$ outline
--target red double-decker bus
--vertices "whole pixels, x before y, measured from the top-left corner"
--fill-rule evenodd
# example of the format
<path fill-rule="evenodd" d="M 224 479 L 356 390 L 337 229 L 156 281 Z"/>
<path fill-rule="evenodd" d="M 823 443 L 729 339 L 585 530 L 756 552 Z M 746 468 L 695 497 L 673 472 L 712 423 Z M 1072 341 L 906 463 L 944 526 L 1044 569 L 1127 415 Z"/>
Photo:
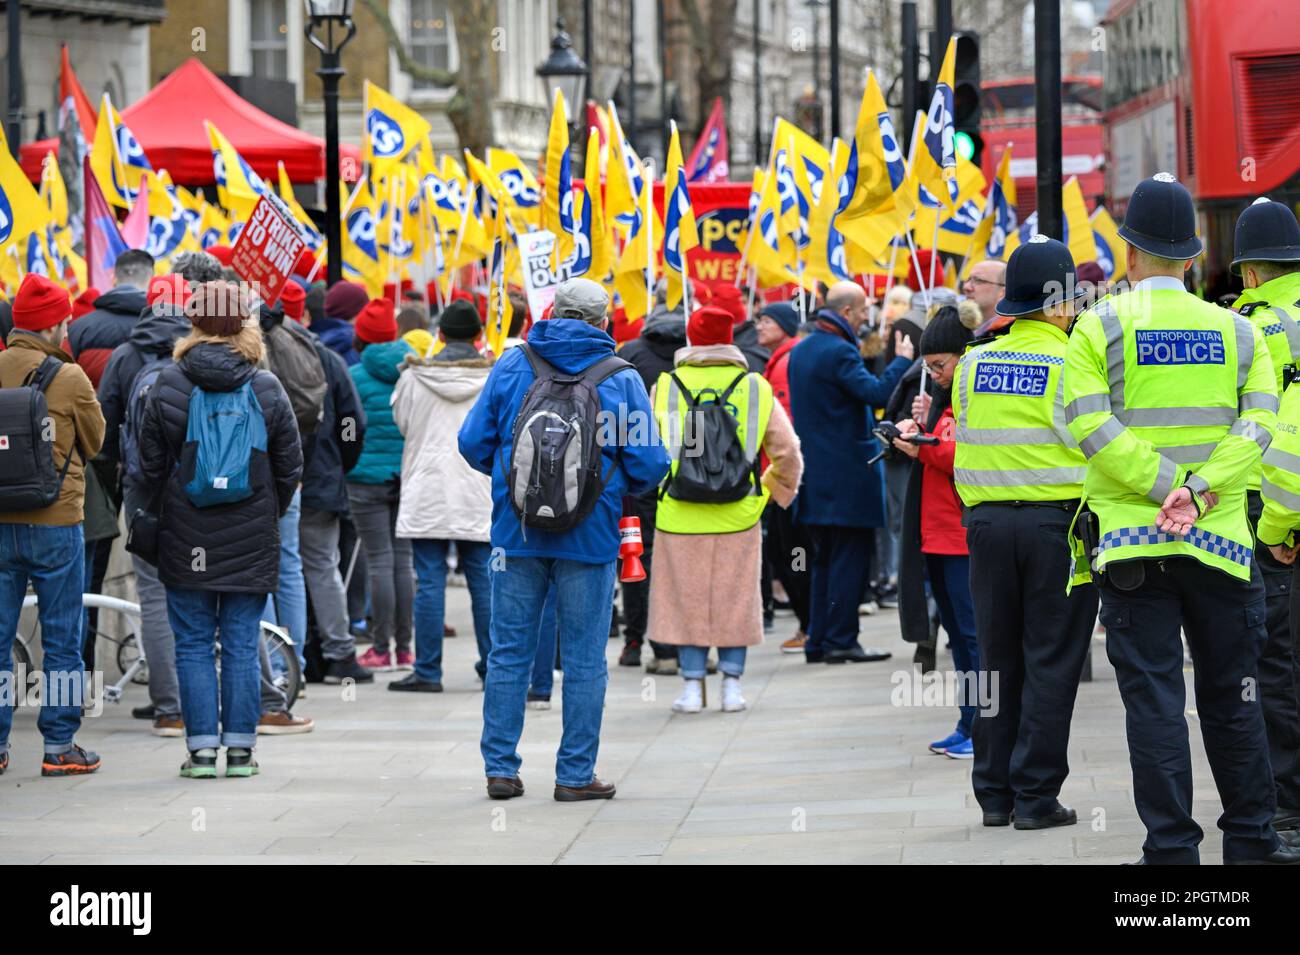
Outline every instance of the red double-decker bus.
<path fill-rule="evenodd" d="M 1159 171 L 1173 172 L 1190 189 L 1198 205 L 1200 230 L 1207 252 L 1197 271 L 1207 297 L 1212 298 L 1239 287 L 1229 272 L 1235 219 L 1242 209 L 1260 195 L 1300 207 L 1300 7 L 1281 0 L 1115 0 L 1102 22 L 1104 118 L 1107 205 L 1119 219 L 1137 182 Z"/>

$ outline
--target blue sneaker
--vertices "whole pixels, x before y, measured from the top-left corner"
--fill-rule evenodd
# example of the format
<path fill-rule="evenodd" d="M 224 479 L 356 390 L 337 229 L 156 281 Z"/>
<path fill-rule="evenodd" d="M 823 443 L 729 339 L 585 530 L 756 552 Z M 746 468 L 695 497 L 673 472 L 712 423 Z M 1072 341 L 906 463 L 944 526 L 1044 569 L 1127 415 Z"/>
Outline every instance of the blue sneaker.
<path fill-rule="evenodd" d="M 956 759 L 960 760 L 964 759 L 968 760 L 973 758 L 974 752 L 972 739 L 966 738 L 959 743 L 946 749 L 945 754 L 948 758 Z"/>
<path fill-rule="evenodd" d="M 930 751 L 936 754 L 941 755 L 945 754 L 950 747 L 956 746 L 964 742 L 968 742 L 968 738 L 960 732 L 955 731 L 941 740 L 936 741 L 929 744 Z"/>

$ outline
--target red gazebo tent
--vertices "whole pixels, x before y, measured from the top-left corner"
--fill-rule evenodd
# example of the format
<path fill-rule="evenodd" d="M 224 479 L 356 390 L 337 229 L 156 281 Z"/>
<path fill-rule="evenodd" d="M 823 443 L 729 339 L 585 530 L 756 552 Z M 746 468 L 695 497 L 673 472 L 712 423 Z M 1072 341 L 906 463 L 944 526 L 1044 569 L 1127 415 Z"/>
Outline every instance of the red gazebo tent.
<path fill-rule="evenodd" d="M 124 123 L 132 130 L 154 169 L 166 168 L 174 182 L 187 186 L 211 185 L 214 181 L 212 149 L 203 121 L 211 121 L 260 176 L 275 181 L 278 161 L 283 161 L 290 180 L 296 183 L 310 183 L 324 176 L 324 141 L 278 120 L 243 99 L 197 59 L 190 58 L 136 102 L 120 112 Z M 42 160 L 49 151 L 58 151 L 57 137 L 21 145 L 21 165 L 31 182 L 39 181 Z M 346 179 L 355 179 L 360 167 L 360 150 L 343 144 L 340 150 Z"/>

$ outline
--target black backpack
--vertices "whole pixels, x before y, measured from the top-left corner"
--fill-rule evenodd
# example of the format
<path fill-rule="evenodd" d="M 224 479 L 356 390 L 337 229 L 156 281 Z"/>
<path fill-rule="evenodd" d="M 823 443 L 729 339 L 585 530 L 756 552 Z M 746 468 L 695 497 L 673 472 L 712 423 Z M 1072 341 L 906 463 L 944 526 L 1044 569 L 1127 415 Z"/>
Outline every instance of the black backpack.
<path fill-rule="evenodd" d="M 683 425 L 684 440 L 675 474 L 671 472 L 660 488 L 659 498 L 669 495 L 677 500 L 701 503 L 735 503 L 750 494 L 761 494 L 758 448 L 752 449 L 752 462 L 741 441 L 736 420 L 725 407 L 733 391 L 750 374 L 742 371 L 721 393 L 709 388 L 702 389 L 699 394 L 693 394 L 672 371 L 669 376 L 689 402 Z M 707 403 L 700 400 L 707 394 L 714 396 Z"/>
<path fill-rule="evenodd" d="M 54 461 L 55 442 L 45 392 L 64 363 L 53 357 L 47 357 L 27 377 L 22 386 L 0 389 L 0 512 L 17 512 L 45 508 L 57 501 L 72 458 L 72 448 L 61 470 L 56 469 Z M 74 424 L 73 449 L 78 449 Z"/>
<path fill-rule="evenodd" d="M 606 483 L 602 473 L 602 449 L 597 438 L 601 405 L 596 386 L 612 375 L 633 365 L 615 355 L 607 356 L 575 375 L 561 373 L 526 344 L 520 346 L 536 376 L 526 392 L 514 423 L 511 457 L 507 477 L 511 503 L 523 525 L 555 532 L 570 530 L 590 514 Z"/>

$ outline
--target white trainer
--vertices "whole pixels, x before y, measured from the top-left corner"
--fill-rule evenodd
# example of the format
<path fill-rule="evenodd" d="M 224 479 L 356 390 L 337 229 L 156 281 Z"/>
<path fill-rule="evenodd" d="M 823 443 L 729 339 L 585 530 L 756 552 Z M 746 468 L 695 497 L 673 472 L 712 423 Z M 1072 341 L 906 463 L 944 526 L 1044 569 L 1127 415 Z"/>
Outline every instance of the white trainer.
<path fill-rule="evenodd" d="M 721 709 L 725 712 L 738 712 L 747 709 L 747 702 L 742 694 L 740 678 L 728 676 L 722 680 L 722 700 Z"/>
<path fill-rule="evenodd" d="M 672 711 L 682 713 L 700 713 L 704 706 L 703 697 L 702 680 L 694 679 L 685 679 L 682 693 L 672 704 Z"/>

